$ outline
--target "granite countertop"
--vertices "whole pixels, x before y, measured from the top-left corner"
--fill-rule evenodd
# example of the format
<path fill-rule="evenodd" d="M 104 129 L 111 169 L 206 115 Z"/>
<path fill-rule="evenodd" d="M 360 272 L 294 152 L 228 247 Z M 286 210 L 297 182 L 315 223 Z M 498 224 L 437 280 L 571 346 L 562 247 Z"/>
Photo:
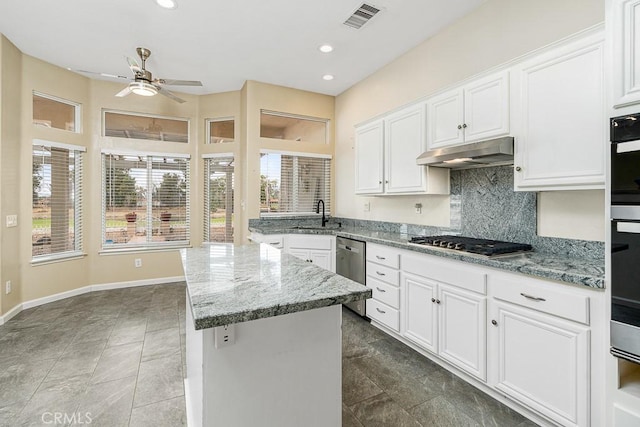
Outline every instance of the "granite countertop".
<path fill-rule="evenodd" d="M 234 245 L 230 244 L 213 244 L 198 248 L 180 250 L 194 322 L 197 330 L 335 305 L 371 298 L 371 290 L 362 285 L 292 256 L 265 244 Z"/>
<path fill-rule="evenodd" d="M 601 289 L 605 288 L 604 279 L 604 261 L 598 259 L 576 258 L 555 254 L 542 253 L 534 251 L 510 256 L 493 259 L 457 251 L 445 251 L 427 246 L 420 246 L 407 243 L 409 237 L 405 234 L 372 230 L 358 227 L 349 227 L 318 229 L 305 229 L 276 227 L 250 227 L 249 231 L 265 234 L 318 234 L 333 235 L 380 244 L 466 262 L 529 275 L 537 277 Z"/>

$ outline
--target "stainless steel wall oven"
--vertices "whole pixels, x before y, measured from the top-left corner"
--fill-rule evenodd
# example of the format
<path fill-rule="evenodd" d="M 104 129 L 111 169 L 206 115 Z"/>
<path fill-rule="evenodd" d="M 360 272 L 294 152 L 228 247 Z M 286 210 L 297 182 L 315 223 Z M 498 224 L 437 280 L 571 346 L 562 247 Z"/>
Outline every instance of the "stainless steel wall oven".
<path fill-rule="evenodd" d="M 640 113 L 611 118 L 611 285 L 612 304 L 611 309 L 611 351 L 615 356 L 638 363 L 640 363 Z"/>

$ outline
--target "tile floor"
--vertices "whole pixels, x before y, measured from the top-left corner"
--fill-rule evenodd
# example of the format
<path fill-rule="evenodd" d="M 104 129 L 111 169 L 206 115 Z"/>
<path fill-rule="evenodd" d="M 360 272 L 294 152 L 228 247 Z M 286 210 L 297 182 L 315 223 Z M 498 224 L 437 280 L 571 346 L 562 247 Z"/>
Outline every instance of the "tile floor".
<path fill-rule="evenodd" d="M 0 328 L 0 426 L 30 426 L 53 425 L 57 417 L 64 422 L 64 414 L 78 425 L 87 424 L 90 416 L 91 426 L 130 426 L 177 427 L 186 425 L 183 382 L 184 369 L 184 320 L 185 300 L 184 283 L 175 283 L 90 293 L 25 310 Z M 348 310 L 343 308 L 343 426 L 492 426 L 527 427 L 535 425 L 372 326 Z"/>

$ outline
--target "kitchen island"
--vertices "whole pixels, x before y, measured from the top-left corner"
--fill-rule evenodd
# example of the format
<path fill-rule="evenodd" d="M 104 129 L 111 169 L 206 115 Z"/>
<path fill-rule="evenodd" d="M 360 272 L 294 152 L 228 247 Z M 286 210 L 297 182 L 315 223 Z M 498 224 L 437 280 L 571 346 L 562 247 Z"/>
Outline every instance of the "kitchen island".
<path fill-rule="evenodd" d="M 185 386 L 189 426 L 341 426 L 341 304 L 371 297 L 371 289 L 263 244 L 236 245 L 228 244 L 213 244 L 206 247 L 180 250 L 187 286 L 186 333 L 186 355 L 187 371 Z"/>

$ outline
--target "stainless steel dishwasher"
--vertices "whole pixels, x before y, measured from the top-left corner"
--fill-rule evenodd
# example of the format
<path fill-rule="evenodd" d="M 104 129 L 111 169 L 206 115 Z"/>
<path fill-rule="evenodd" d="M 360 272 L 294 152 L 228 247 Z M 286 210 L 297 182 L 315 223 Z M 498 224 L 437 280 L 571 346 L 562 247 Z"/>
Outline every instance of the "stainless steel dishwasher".
<path fill-rule="evenodd" d="M 336 240 L 337 247 L 336 252 L 336 273 L 359 283 L 365 285 L 365 251 L 366 249 L 365 242 L 341 237 L 337 237 Z M 365 300 L 361 300 L 355 302 L 344 304 L 350 309 L 362 316 L 366 316 L 366 307 Z"/>

